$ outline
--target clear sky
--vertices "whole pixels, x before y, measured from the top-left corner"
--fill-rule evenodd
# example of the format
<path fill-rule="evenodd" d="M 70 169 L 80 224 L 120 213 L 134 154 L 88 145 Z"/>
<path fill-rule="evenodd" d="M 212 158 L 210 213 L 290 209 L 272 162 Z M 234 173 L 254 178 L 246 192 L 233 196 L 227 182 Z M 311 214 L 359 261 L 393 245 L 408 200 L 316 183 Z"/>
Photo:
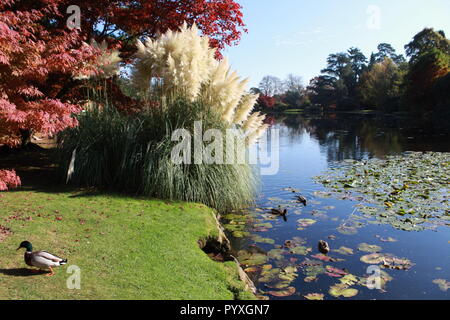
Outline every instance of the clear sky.
<path fill-rule="evenodd" d="M 432 27 L 438 30 L 444 30 L 450 37 L 450 0 L 279 0 L 235 0 L 243 6 L 244 18 L 249 33 L 244 34 L 239 45 L 226 49 L 223 54 L 228 57 L 233 67 L 242 76 L 251 78 L 250 86 L 257 86 L 264 75 L 273 75 L 283 79 L 290 73 L 302 76 L 305 84 L 325 67 L 327 56 L 332 53 L 345 51 L 352 46 L 360 48 L 368 58 L 380 42 L 391 43 L 398 53 L 404 53 L 403 46 L 411 40 L 413 36 L 425 27 Z"/>

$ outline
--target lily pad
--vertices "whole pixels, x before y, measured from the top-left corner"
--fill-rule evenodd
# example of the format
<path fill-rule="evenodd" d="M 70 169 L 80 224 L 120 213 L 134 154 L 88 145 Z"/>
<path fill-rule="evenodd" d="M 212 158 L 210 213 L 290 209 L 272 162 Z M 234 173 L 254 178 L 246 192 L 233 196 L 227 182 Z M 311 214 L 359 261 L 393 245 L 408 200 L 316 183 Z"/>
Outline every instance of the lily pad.
<path fill-rule="evenodd" d="M 383 249 L 380 246 L 367 244 L 368 243 L 362 243 L 358 246 L 358 250 L 361 251 L 371 253 L 376 253 L 381 251 Z"/>
<path fill-rule="evenodd" d="M 310 248 L 303 246 L 297 246 L 293 248 L 290 251 L 291 254 L 300 255 L 306 255 L 312 252 L 312 248 Z"/>
<path fill-rule="evenodd" d="M 269 257 L 276 260 L 280 260 L 284 259 L 284 254 L 286 251 L 282 249 L 273 249 L 269 251 L 268 254 Z"/>
<path fill-rule="evenodd" d="M 288 297 L 294 295 L 296 291 L 296 288 L 294 287 L 288 287 L 287 289 L 279 291 L 272 291 L 266 292 L 269 294 L 276 297 Z"/>
<path fill-rule="evenodd" d="M 346 247 L 342 246 L 338 249 L 332 250 L 335 252 L 339 253 L 343 255 L 353 255 L 354 253 L 353 249 Z"/>
<path fill-rule="evenodd" d="M 371 253 L 373 254 L 366 255 L 361 257 L 360 260 L 365 263 L 373 265 L 380 264 L 385 268 L 399 270 L 407 270 L 411 268 L 414 264 L 408 259 L 404 258 L 399 258 L 391 254 Z"/>
<path fill-rule="evenodd" d="M 344 276 L 348 274 L 349 273 L 345 271 L 337 268 L 335 267 L 330 266 L 326 266 L 326 273 L 328 276 L 335 277 L 339 278 Z"/>
<path fill-rule="evenodd" d="M 268 260 L 268 259 L 267 255 L 261 253 L 246 251 L 248 250 L 242 250 L 238 252 L 238 257 L 237 257 L 241 265 L 249 266 L 260 265 L 265 264 Z"/>
<path fill-rule="evenodd" d="M 341 297 L 350 298 L 355 296 L 358 294 L 358 290 L 353 288 L 348 288 L 350 287 L 346 285 L 341 283 L 330 287 L 329 294 L 337 298 L 343 296 Z"/>
<path fill-rule="evenodd" d="M 258 235 L 252 235 L 251 238 L 254 242 L 261 243 L 271 244 L 275 244 L 275 240 L 269 238 L 265 238 Z"/>
<path fill-rule="evenodd" d="M 324 300 L 324 294 L 315 293 L 311 293 L 311 294 L 304 295 L 304 299 L 305 298 L 308 300 Z"/>
<path fill-rule="evenodd" d="M 308 227 L 316 223 L 318 221 L 311 219 L 299 219 L 298 221 L 297 219 L 298 225 L 298 229 L 300 230 L 304 230 L 304 228 Z"/>
<path fill-rule="evenodd" d="M 338 280 L 343 284 L 349 286 L 351 286 L 357 283 L 358 283 L 358 278 L 355 276 L 351 274 L 348 274 L 346 275 L 340 279 Z"/>
<path fill-rule="evenodd" d="M 435 279 L 434 281 L 433 279 L 433 283 L 438 285 L 440 289 L 440 290 L 446 292 L 449 288 L 450 290 L 450 282 L 444 279 Z"/>
<path fill-rule="evenodd" d="M 448 182 L 450 178 L 450 171 L 447 164 L 450 160 L 450 153 L 432 152 L 409 152 L 402 155 L 389 156 L 384 159 L 374 159 L 350 162 L 343 162 L 333 168 L 323 175 L 315 177 L 316 181 L 324 185 L 330 196 L 338 198 L 356 200 L 366 204 L 357 206 L 358 211 L 362 213 L 364 217 L 372 220 L 373 216 L 378 224 L 391 224 L 394 228 L 406 231 L 420 231 L 426 229 L 433 229 L 437 226 L 446 225 L 447 213 Z M 340 229 L 344 234 L 355 234 L 355 228 L 344 224 Z"/>

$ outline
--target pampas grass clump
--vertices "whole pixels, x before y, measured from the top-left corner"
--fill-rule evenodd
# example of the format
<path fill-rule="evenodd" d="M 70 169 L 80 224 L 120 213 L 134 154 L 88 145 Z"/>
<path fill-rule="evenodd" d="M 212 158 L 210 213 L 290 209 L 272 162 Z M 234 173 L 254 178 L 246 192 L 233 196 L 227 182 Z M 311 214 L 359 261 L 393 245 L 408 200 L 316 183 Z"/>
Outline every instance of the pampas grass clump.
<path fill-rule="evenodd" d="M 126 116 L 109 106 L 101 111 L 93 109 L 78 117 L 80 123 L 77 128 L 67 129 L 61 136 L 61 163 L 60 167 L 61 179 L 66 181 L 71 161 L 74 166 L 69 183 L 84 187 L 96 187 L 100 189 L 136 194 L 159 198 L 202 203 L 223 212 L 229 210 L 240 209 L 251 204 L 257 185 L 257 176 L 253 168 L 247 164 L 198 164 L 186 164 L 176 165 L 172 162 L 171 153 L 177 142 L 171 141 L 172 132 L 177 128 L 185 128 L 193 132 L 194 121 L 202 120 L 205 131 L 209 128 L 224 129 L 223 121 L 213 113 L 202 112 L 205 108 L 202 104 L 181 99 L 172 102 L 170 107 L 173 112 L 156 112 Z M 73 162 L 73 150 L 77 151 Z"/>
<path fill-rule="evenodd" d="M 253 202 L 258 180 L 254 168 L 247 163 L 219 164 L 174 164 L 171 157 L 173 148 L 179 143 L 171 141 L 173 130 L 184 129 L 194 133 L 194 122 L 202 120 L 203 132 L 209 129 L 219 130 L 225 136 L 226 129 L 237 129 L 241 134 L 239 143 L 243 146 L 255 143 L 264 133 L 268 126 L 264 124 L 265 115 L 252 112 L 258 96 L 246 92 L 248 80 L 240 78 L 237 73 L 232 71 L 226 58 L 219 62 L 214 59 L 215 51 L 209 47 L 209 38 L 199 36 L 196 25 L 189 28 L 185 24 L 179 32 L 169 31 L 155 40 L 147 39 L 143 42 L 138 41 L 136 59 L 132 69 L 132 79 L 142 110 L 139 114 L 126 115 L 116 110 L 105 94 L 95 94 L 96 99 L 89 99 L 85 113 L 78 115 L 79 127 L 65 130 L 61 135 L 61 179 L 78 186 L 91 187 L 168 199 L 203 203 L 220 211 L 240 209 Z M 118 58 L 109 52 L 101 62 L 99 67 L 104 69 L 116 64 Z M 108 74 L 116 70 L 112 68 L 103 71 Z M 230 156 L 225 154 L 224 159 L 236 158 Z"/>

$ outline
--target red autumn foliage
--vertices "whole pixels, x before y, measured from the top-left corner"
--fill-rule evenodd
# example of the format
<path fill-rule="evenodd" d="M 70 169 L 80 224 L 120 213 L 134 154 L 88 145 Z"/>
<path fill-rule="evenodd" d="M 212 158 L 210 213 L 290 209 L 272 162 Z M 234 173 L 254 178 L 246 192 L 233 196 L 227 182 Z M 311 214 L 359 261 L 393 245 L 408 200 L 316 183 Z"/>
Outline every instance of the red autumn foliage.
<path fill-rule="evenodd" d="M 219 49 L 217 53 L 220 58 L 220 52 L 225 46 L 237 44 L 242 33 L 246 31 L 243 19 L 242 8 L 238 3 L 232 0 L 124 0 L 120 1 L 102 0 L 70 0 L 70 4 L 79 6 L 83 15 L 81 30 L 88 30 L 88 37 L 94 36 L 99 40 L 106 38 L 120 38 L 124 51 L 134 51 L 134 40 L 138 37 L 147 36 L 152 38 L 170 29 L 177 30 L 185 21 L 190 25 L 196 23 L 203 34 L 210 37 L 212 46 Z"/>
<path fill-rule="evenodd" d="M 145 36 L 154 37 L 170 29 L 175 30 L 186 21 L 189 25 L 196 23 L 203 34 L 210 37 L 212 46 L 218 48 L 217 57 L 221 57 L 220 50 L 226 46 L 236 44 L 245 28 L 242 18 L 241 6 L 233 0 L 39 0 L 1 0 L 0 5 L 0 145 L 19 146 L 33 132 L 48 134 L 54 134 L 68 127 L 77 126 L 77 120 L 71 116 L 82 109 L 76 104 L 84 99 L 79 88 L 82 83 L 73 79 L 73 75 L 87 72 L 86 65 L 94 61 L 99 52 L 90 46 L 82 44 L 94 38 L 98 41 L 106 40 L 110 47 L 121 50 L 126 63 L 134 52 L 135 39 Z M 81 29 L 68 29 L 67 24 L 68 17 L 67 8 L 76 4 L 81 10 Z M 133 102 L 121 94 L 119 90 L 113 90 L 117 95 L 116 100 L 133 108 Z"/>
<path fill-rule="evenodd" d="M 258 103 L 261 107 L 266 108 L 270 108 L 274 107 L 275 103 L 276 103 L 276 99 L 273 97 L 266 95 L 260 95 L 258 99 Z"/>
<path fill-rule="evenodd" d="M 64 100 L 58 95 L 60 86 L 47 81 L 58 74 L 69 75 L 82 69 L 82 62 L 93 59 L 95 52 L 91 47 L 81 45 L 80 32 L 49 27 L 43 22 L 57 10 L 54 4 L 50 0 L 47 6 L 43 6 L 38 9 L 31 9 L 30 1 L 25 1 L 22 10 L 13 10 L 20 1 L 8 0 L 0 4 L 0 140 L 0 144 L 15 146 L 21 143 L 22 133 L 25 130 L 52 134 L 70 126 L 76 125 L 76 120 L 71 117 L 71 113 L 79 111 L 79 107 Z"/>
<path fill-rule="evenodd" d="M 9 189 L 11 188 L 15 188 L 21 185 L 21 181 L 19 177 L 16 174 L 14 170 L 10 171 L 11 170 L 0 170 L 0 191 L 4 191 Z"/>

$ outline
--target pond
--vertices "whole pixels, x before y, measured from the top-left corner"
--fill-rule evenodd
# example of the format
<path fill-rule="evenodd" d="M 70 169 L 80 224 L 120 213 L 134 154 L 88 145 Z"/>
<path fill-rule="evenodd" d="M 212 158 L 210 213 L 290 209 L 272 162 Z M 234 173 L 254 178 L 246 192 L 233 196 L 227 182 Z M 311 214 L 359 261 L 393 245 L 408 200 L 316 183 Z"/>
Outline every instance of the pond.
<path fill-rule="evenodd" d="M 331 169 L 339 169 L 349 165 L 349 160 L 385 159 L 390 156 L 401 155 L 408 151 L 421 151 L 450 152 L 449 133 L 429 127 L 422 128 L 408 121 L 392 117 L 381 118 L 371 115 L 341 114 L 326 114 L 313 116 L 295 115 L 274 118 L 274 127 L 280 129 L 280 169 L 277 175 L 262 177 L 261 191 L 256 200 L 256 206 L 243 213 L 232 213 L 224 217 L 224 222 L 235 252 L 248 275 L 255 283 L 261 296 L 272 300 L 283 299 L 449 299 L 450 293 L 450 219 L 441 221 L 429 228 L 406 229 L 366 218 L 358 209 L 370 203 L 364 198 L 352 193 L 330 194 L 330 188 L 314 179 Z M 448 214 L 448 188 L 442 191 L 439 205 L 444 213 Z M 319 240 L 327 241 L 331 250 L 325 256 L 318 251 Z M 270 213 L 271 209 L 280 207 L 289 211 L 285 219 Z M 306 206 L 295 199 L 297 194 L 304 196 L 307 201 Z M 386 201 L 385 205 L 390 208 L 392 204 Z M 402 190 L 410 187 L 406 184 Z"/>

